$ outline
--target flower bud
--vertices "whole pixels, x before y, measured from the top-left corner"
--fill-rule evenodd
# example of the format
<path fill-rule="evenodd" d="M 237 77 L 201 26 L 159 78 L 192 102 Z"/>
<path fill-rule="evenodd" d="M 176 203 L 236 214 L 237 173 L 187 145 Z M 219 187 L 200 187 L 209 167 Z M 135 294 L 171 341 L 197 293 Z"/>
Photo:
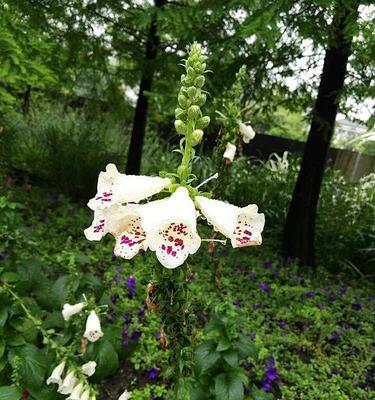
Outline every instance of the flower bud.
<path fill-rule="evenodd" d="M 203 87 L 203 86 L 205 82 L 205 77 L 202 75 L 198 76 L 194 81 L 194 86 L 199 88 Z"/>
<path fill-rule="evenodd" d="M 176 108 L 175 111 L 175 115 L 176 119 L 181 119 L 181 117 L 185 116 L 185 112 L 184 110 L 180 108 Z"/>
<path fill-rule="evenodd" d="M 193 98 L 196 97 L 197 93 L 197 88 L 196 88 L 193 86 L 192 86 L 188 88 L 187 93 L 189 97 L 189 98 Z"/>
<path fill-rule="evenodd" d="M 192 136 L 192 142 L 193 146 L 194 146 L 200 143 L 202 139 L 203 135 L 203 131 L 199 129 L 197 129 L 193 131 Z"/>
<path fill-rule="evenodd" d="M 198 106 L 194 105 L 193 105 L 189 107 L 188 112 L 188 117 L 191 119 L 196 119 L 200 112 L 200 108 Z"/>
<path fill-rule="evenodd" d="M 204 93 L 200 95 L 196 102 L 198 106 L 203 106 L 205 104 L 206 100 L 206 93 L 205 95 Z"/>
<path fill-rule="evenodd" d="M 65 321 L 68 321 L 72 316 L 81 312 L 85 304 L 83 303 L 79 303 L 72 305 L 68 304 L 64 304 L 62 314 Z"/>
<path fill-rule="evenodd" d="M 100 321 L 95 311 L 91 311 L 87 319 L 86 324 L 86 328 L 85 330 L 84 337 L 88 339 L 89 341 L 94 342 L 98 340 L 99 338 L 103 336 L 103 331 L 102 333 Z"/>
<path fill-rule="evenodd" d="M 198 119 L 196 123 L 196 128 L 199 129 L 203 129 L 207 127 L 209 125 L 210 121 L 210 117 L 208 116 L 203 116 L 203 117 Z"/>
<path fill-rule="evenodd" d="M 226 144 L 226 148 L 224 153 L 223 156 L 226 161 L 227 165 L 229 165 L 233 162 L 235 154 L 236 154 L 236 146 L 233 144 L 229 142 Z"/>
<path fill-rule="evenodd" d="M 181 120 L 176 120 L 174 124 L 176 129 L 177 133 L 182 134 L 182 135 L 186 133 L 186 124 Z"/>
<path fill-rule="evenodd" d="M 187 108 L 189 104 L 188 105 L 188 101 L 187 97 L 182 94 L 179 94 L 178 97 L 178 102 L 180 106 L 184 109 L 186 109 Z"/>

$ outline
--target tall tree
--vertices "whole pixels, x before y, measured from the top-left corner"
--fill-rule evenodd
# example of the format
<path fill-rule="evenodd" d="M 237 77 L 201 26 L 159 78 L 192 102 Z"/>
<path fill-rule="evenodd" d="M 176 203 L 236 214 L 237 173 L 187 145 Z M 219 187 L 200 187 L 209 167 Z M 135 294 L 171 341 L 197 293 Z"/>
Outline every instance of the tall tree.
<path fill-rule="evenodd" d="M 154 0 L 156 10 L 152 19 L 146 44 L 145 63 L 140 83 L 139 92 L 134 115 L 131 137 L 126 168 L 126 174 L 139 174 L 140 170 L 143 144 L 144 140 L 147 119 L 148 107 L 148 99 L 146 93 L 151 91 L 155 68 L 154 64 L 160 42 L 157 32 L 157 10 L 162 8 L 166 4 L 167 0 Z"/>
<path fill-rule="evenodd" d="M 345 0 L 337 0 L 328 38 L 323 68 L 317 98 L 315 104 L 311 125 L 300 170 L 290 206 L 285 226 L 283 243 L 285 255 L 297 258 L 303 263 L 309 265 L 315 265 L 315 250 L 314 237 L 316 213 L 322 179 L 326 163 L 327 154 L 333 134 L 340 96 L 343 91 L 348 61 L 355 29 L 355 24 L 358 17 L 358 10 L 359 4 L 358 0 L 351 1 Z"/>

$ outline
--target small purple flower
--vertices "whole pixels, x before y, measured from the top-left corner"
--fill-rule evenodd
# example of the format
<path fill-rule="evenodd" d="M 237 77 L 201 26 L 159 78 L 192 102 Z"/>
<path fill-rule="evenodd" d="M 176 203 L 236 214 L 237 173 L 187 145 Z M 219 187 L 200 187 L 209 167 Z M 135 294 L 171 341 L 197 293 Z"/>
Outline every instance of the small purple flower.
<path fill-rule="evenodd" d="M 131 297 L 134 297 L 136 289 L 136 278 L 134 276 L 129 276 L 125 282 L 125 284 L 128 288 Z"/>
<path fill-rule="evenodd" d="M 281 328 L 285 327 L 286 326 L 286 322 L 284 321 L 278 321 L 277 325 Z"/>
<path fill-rule="evenodd" d="M 128 338 L 125 338 L 122 343 L 123 347 L 127 348 L 129 345 L 129 343 Z"/>
<path fill-rule="evenodd" d="M 129 316 L 127 315 L 129 314 L 123 313 L 122 316 L 123 321 L 128 321 Z"/>
<path fill-rule="evenodd" d="M 346 292 L 347 290 L 347 288 L 345 287 L 341 287 L 339 290 L 339 295 L 343 296 Z"/>
<path fill-rule="evenodd" d="M 123 270 L 124 269 L 120 266 L 116 266 L 115 269 L 118 273 L 121 273 Z"/>
<path fill-rule="evenodd" d="M 134 330 L 131 336 L 132 341 L 133 340 L 140 340 L 138 339 L 142 336 L 142 332 L 138 330 Z"/>
<path fill-rule="evenodd" d="M 156 368 L 152 368 L 148 370 L 145 375 L 148 380 L 154 380 L 158 378 L 159 376 L 159 370 L 156 369 Z"/>
<path fill-rule="evenodd" d="M 129 333 L 128 327 L 125 327 L 121 329 L 121 335 L 124 336 L 128 336 L 128 332 Z"/>
<path fill-rule="evenodd" d="M 112 303 L 115 304 L 116 304 L 118 299 L 118 295 L 114 294 L 116 295 L 111 295 L 111 296 L 110 298 Z"/>
<path fill-rule="evenodd" d="M 340 337 L 337 332 L 333 332 L 330 338 L 331 341 L 337 341 L 341 338 Z"/>
<path fill-rule="evenodd" d="M 141 318 L 145 315 L 146 307 L 147 306 L 144 306 L 140 307 L 137 313 L 138 317 Z"/>
<path fill-rule="evenodd" d="M 121 282 L 121 277 L 118 275 L 117 274 L 114 278 L 115 283 L 117 283 Z"/>
<path fill-rule="evenodd" d="M 256 279 L 256 275 L 255 273 L 251 271 L 250 273 L 249 271 L 249 276 L 250 280 L 254 282 Z"/>
<path fill-rule="evenodd" d="M 273 357 L 271 356 L 268 361 L 267 366 L 266 372 L 261 382 L 261 387 L 265 392 L 271 391 L 273 383 L 278 379 L 278 371 L 275 367 L 275 361 Z"/>
<path fill-rule="evenodd" d="M 323 304 L 318 304 L 317 306 L 319 310 L 323 310 L 325 308 Z"/>
<path fill-rule="evenodd" d="M 260 289 L 265 293 L 268 294 L 270 291 L 270 289 L 268 285 L 264 282 L 260 282 L 259 285 Z"/>
<path fill-rule="evenodd" d="M 352 308 L 354 311 L 358 311 L 362 309 L 362 305 L 359 303 L 354 303 L 353 305 L 352 303 Z"/>
<path fill-rule="evenodd" d="M 238 300 L 233 301 L 233 305 L 237 307 L 237 308 L 241 308 L 241 304 L 240 300 L 236 299 Z"/>
<path fill-rule="evenodd" d="M 159 331 L 155 333 L 155 338 L 156 340 L 160 340 L 161 339 L 161 335 L 160 331 Z"/>
<path fill-rule="evenodd" d="M 264 268 L 267 269 L 271 269 L 273 265 L 273 261 L 269 260 L 267 260 L 263 265 Z"/>
<path fill-rule="evenodd" d="M 252 333 L 251 332 L 249 336 L 253 341 L 256 337 L 256 333 L 254 332 L 253 332 Z"/>
<path fill-rule="evenodd" d="M 307 298 L 311 298 L 315 296 L 317 294 L 313 291 L 309 291 L 305 293 L 304 297 Z"/>

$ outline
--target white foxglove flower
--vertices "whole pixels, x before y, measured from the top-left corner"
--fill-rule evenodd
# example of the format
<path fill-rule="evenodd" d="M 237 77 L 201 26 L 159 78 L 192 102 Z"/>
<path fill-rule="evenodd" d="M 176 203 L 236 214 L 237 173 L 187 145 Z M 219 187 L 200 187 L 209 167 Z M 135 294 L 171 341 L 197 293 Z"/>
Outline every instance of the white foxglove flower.
<path fill-rule="evenodd" d="M 81 400 L 81 396 L 83 392 L 84 388 L 82 383 L 78 383 L 74 388 L 72 392 L 68 398 L 66 399 L 69 400 Z"/>
<path fill-rule="evenodd" d="M 245 125 L 245 124 L 241 122 L 239 125 L 239 131 L 243 138 L 243 140 L 246 144 L 247 143 L 255 137 L 255 133 L 253 129 L 250 125 Z"/>
<path fill-rule="evenodd" d="M 91 311 L 87 319 L 86 323 L 86 327 L 84 335 L 84 337 L 88 339 L 89 341 L 94 342 L 98 340 L 99 338 L 103 336 L 103 331 L 102 333 L 101 328 L 100 321 L 95 311 Z"/>
<path fill-rule="evenodd" d="M 72 305 L 68 304 L 64 304 L 62 312 L 63 317 L 65 321 L 67 321 L 74 315 L 80 313 L 85 305 L 85 303 L 79 303 Z"/>
<path fill-rule="evenodd" d="M 196 211 L 187 189 L 183 187 L 179 187 L 170 197 L 162 200 L 153 201 L 140 207 L 141 220 L 143 229 L 147 237 L 147 243 L 150 249 L 155 252 L 158 259 L 163 266 L 167 268 L 175 268 L 181 265 L 185 261 L 189 254 L 194 254 L 200 247 L 201 241 L 196 229 Z"/>
<path fill-rule="evenodd" d="M 62 383 L 62 379 L 61 376 L 64 370 L 65 366 L 65 361 L 63 361 L 53 370 L 51 375 L 47 380 L 46 382 L 47 384 L 48 385 L 52 383 L 56 383 L 60 385 Z"/>
<path fill-rule="evenodd" d="M 74 388 L 78 382 L 77 378 L 74 376 L 74 372 L 73 371 L 69 371 L 62 383 L 59 387 L 57 391 L 62 394 L 70 394 L 72 393 Z"/>
<path fill-rule="evenodd" d="M 226 149 L 223 155 L 223 159 L 224 158 L 230 163 L 232 163 L 234 159 L 236 152 L 236 146 L 233 144 L 229 142 L 226 145 Z"/>
<path fill-rule="evenodd" d="M 104 209 L 116 203 L 127 203 L 132 202 L 136 203 L 161 191 L 170 185 L 170 179 L 166 178 L 130 175 L 120 174 L 114 164 L 108 164 L 105 172 L 100 172 L 98 180 L 97 195 L 88 202 L 88 206 L 93 210 L 100 209 Z"/>
<path fill-rule="evenodd" d="M 253 204 L 243 208 L 238 207 L 222 201 L 209 199 L 198 195 L 195 200 L 198 207 L 208 222 L 212 224 L 215 230 L 221 233 L 231 239 L 231 243 L 233 247 L 242 247 L 254 245 L 260 245 L 262 241 L 261 233 L 264 227 L 265 220 L 264 215 L 258 213 L 258 207 Z"/>
<path fill-rule="evenodd" d="M 131 392 L 128 392 L 126 389 L 120 396 L 118 399 L 119 400 L 129 400 L 131 397 Z"/>
<path fill-rule="evenodd" d="M 95 361 L 89 361 L 81 366 L 81 369 L 84 374 L 90 377 L 91 376 L 95 373 L 96 368 L 97 364 Z"/>
<path fill-rule="evenodd" d="M 87 388 L 87 390 L 85 390 L 82 394 L 80 398 L 80 400 L 89 400 L 90 398 L 90 392 Z"/>

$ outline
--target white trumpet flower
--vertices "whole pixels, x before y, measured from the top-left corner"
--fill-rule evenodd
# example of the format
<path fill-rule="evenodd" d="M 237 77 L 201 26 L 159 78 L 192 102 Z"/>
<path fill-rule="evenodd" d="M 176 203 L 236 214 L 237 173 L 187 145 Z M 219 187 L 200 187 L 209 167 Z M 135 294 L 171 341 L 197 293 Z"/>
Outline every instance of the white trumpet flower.
<path fill-rule="evenodd" d="M 87 319 L 85 332 L 83 336 L 89 340 L 90 342 L 94 342 L 101 338 L 103 335 L 99 318 L 95 312 L 96 311 L 91 311 Z"/>
<path fill-rule="evenodd" d="M 96 368 L 97 364 L 95 361 L 89 361 L 81 366 L 81 369 L 84 374 L 90 377 L 91 376 L 95 373 Z"/>
<path fill-rule="evenodd" d="M 74 388 L 72 392 L 68 398 L 66 399 L 69 400 L 81 400 L 81 396 L 83 392 L 84 388 L 82 383 L 78 383 Z"/>
<path fill-rule="evenodd" d="M 131 397 L 131 392 L 128 392 L 126 389 L 120 396 L 118 399 L 119 400 L 129 400 Z"/>
<path fill-rule="evenodd" d="M 81 312 L 85 305 L 85 303 L 79 303 L 72 305 L 68 304 L 64 304 L 62 312 L 63 317 L 65 321 L 68 321 L 72 316 Z"/>
<path fill-rule="evenodd" d="M 98 180 L 97 191 L 96 196 L 89 201 L 88 206 L 93 210 L 104 209 L 114 204 L 125 203 L 136 203 L 153 195 L 161 191 L 169 186 L 171 182 L 170 179 L 166 178 L 143 176 L 120 174 L 114 164 L 107 164 L 105 172 L 100 172 Z"/>
<path fill-rule="evenodd" d="M 46 382 L 47 384 L 48 385 L 52 383 L 56 383 L 60 385 L 62 383 L 62 379 L 61 376 L 64 370 L 65 366 L 65 360 L 55 367 L 50 376 L 47 380 Z"/>
<path fill-rule="evenodd" d="M 249 143 L 250 140 L 254 139 L 255 135 L 255 133 L 253 129 L 250 125 L 245 125 L 245 124 L 241 122 L 239 125 L 239 131 L 242 136 L 244 143 Z"/>
<path fill-rule="evenodd" d="M 170 269 L 178 267 L 185 261 L 189 254 L 194 254 L 200 247 L 201 241 L 196 229 L 196 211 L 187 189 L 183 187 L 180 187 L 168 198 L 151 202 L 141 207 L 140 210 L 142 227 L 147 237 L 147 243 L 150 249 L 155 252 L 158 259 L 163 266 Z"/>
<path fill-rule="evenodd" d="M 223 156 L 227 161 L 227 162 L 232 163 L 234 159 L 236 152 L 236 146 L 233 144 L 229 142 L 226 144 L 226 148 L 224 153 Z"/>
<path fill-rule="evenodd" d="M 59 387 L 57 391 L 62 394 L 70 394 L 72 393 L 74 388 L 78 382 L 77 378 L 74 376 L 74 372 L 73 371 L 69 371 L 62 383 Z"/>
<path fill-rule="evenodd" d="M 90 398 L 90 392 L 87 388 L 87 390 L 85 390 L 82 394 L 80 398 L 80 400 L 89 400 Z"/>
<path fill-rule="evenodd" d="M 254 245 L 259 245 L 263 242 L 261 234 L 264 227 L 265 221 L 264 214 L 258 214 L 258 207 L 254 204 L 241 208 L 222 201 L 209 199 L 201 196 L 196 196 L 195 203 L 209 223 L 213 225 L 214 229 L 230 239 L 233 247 L 242 247 Z"/>

